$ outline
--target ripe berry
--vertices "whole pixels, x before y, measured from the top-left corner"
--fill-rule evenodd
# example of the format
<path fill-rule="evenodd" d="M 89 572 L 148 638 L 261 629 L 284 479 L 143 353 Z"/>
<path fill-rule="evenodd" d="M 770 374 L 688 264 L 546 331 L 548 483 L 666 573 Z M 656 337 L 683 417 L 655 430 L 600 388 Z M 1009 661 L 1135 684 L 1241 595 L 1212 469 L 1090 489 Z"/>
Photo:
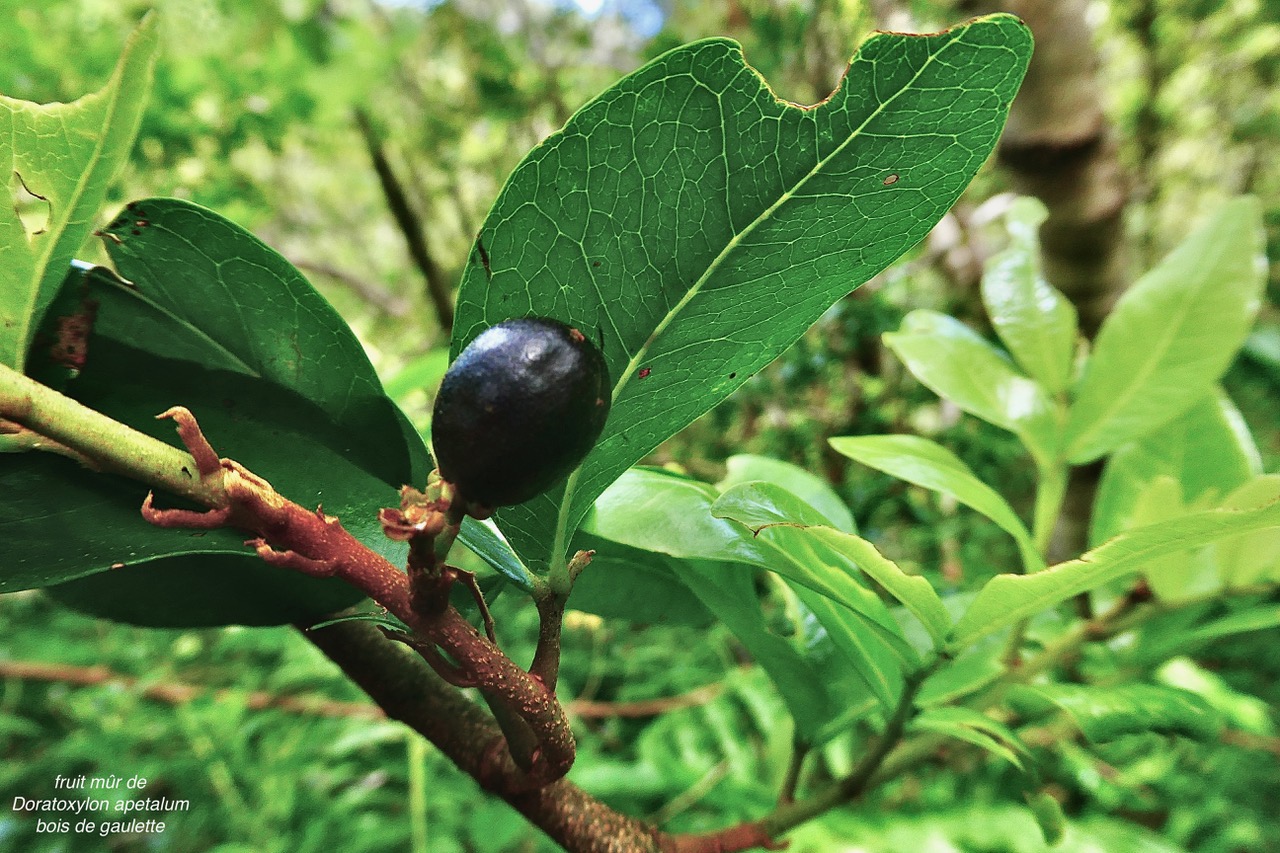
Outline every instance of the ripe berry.
<path fill-rule="evenodd" d="M 611 402 L 611 383 L 602 354 L 580 331 L 547 317 L 507 320 L 484 331 L 466 347 L 446 372 L 435 403 L 432 424 L 432 440 L 441 477 L 453 484 L 464 501 L 489 508 L 525 502 L 543 492 L 581 463 L 602 432 Z"/>

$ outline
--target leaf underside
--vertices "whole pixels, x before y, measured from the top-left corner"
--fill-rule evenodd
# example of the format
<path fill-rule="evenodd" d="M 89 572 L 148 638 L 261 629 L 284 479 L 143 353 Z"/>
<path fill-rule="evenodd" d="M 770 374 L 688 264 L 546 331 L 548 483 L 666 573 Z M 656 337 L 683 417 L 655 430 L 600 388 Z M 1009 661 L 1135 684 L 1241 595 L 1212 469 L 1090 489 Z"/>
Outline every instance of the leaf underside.
<path fill-rule="evenodd" d="M 601 343 L 613 382 L 613 408 L 601 439 L 568 484 L 497 516 L 515 550 L 537 571 L 561 560 L 569 536 L 597 495 L 625 469 L 729 394 L 788 347 L 833 302 L 877 273 L 921 239 L 953 203 L 993 148 L 1030 56 L 1031 35 L 1016 18 L 1000 14 L 933 35 L 876 34 L 856 54 L 839 89 L 821 104 L 805 109 L 778 99 L 745 60 L 738 44 L 721 38 L 697 42 L 662 55 L 588 104 L 517 166 L 480 231 L 463 276 L 452 345 L 454 356 L 482 330 L 507 318 L 540 314 L 570 322 Z"/>

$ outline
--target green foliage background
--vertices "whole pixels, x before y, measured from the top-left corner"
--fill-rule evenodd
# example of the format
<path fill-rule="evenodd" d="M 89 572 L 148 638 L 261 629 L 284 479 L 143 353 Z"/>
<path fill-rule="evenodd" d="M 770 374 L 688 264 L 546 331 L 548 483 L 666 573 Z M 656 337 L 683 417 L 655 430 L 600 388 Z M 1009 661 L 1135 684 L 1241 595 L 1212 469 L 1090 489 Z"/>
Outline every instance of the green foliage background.
<path fill-rule="evenodd" d="M 366 109 L 424 222 L 431 253 L 451 281 L 460 281 L 473 238 L 506 176 L 525 152 L 616 78 L 677 43 L 712 34 L 736 38 L 779 95 L 807 104 L 826 96 L 871 18 L 856 2 L 668 3 L 658 32 L 642 35 L 613 7 L 591 20 L 569 7 L 445 2 L 424 9 L 356 0 L 162 0 L 156 82 L 130 163 L 108 197 L 117 203 L 158 194 L 189 198 L 250 229 L 305 271 L 357 332 L 376 369 L 423 427 L 447 342 L 384 202 L 352 112 Z M 161 793 L 193 801 L 192 819 L 137 850 L 530 850 L 548 847 L 537 833 L 391 724 L 246 709 L 248 691 L 361 698 L 321 657 L 286 629 L 142 630 L 91 620 L 31 592 L 0 597 L 0 659 L 106 667 L 138 682 L 84 687 L 9 677 L 0 694 L 0 794 L 47 795 L 56 773 L 140 773 Z M 880 341 L 913 309 L 931 309 L 982 322 L 981 302 L 925 247 L 825 313 L 800 343 L 648 459 L 719 483 L 733 454 L 758 453 L 794 462 L 823 477 L 851 509 L 850 522 L 885 553 L 945 589 L 1018 559 L 1017 545 L 1000 527 L 926 490 L 875 474 L 828 446 L 827 437 L 912 431 L 935 437 L 1028 516 L 1032 486 L 1016 439 L 939 401 L 898 364 Z M 786 707 L 728 629 L 705 626 L 706 610 L 682 601 L 682 607 L 653 607 L 645 621 L 575 616 L 568 633 L 562 695 L 620 702 L 678 695 L 716 684 L 715 699 L 654 718 L 587 720 L 574 780 L 631 813 L 660 817 L 673 829 L 710 829 L 769 808 L 791 747 Z M 1263 198 L 1271 258 L 1280 246 L 1280 7 L 1185 0 L 1162 5 L 1158 28 L 1142 27 L 1139 0 L 1113 0 L 1098 29 L 1110 111 L 1141 192 L 1129 227 L 1151 262 L 1180 241 L 1192 225 L 1185 214 L 1246 191 Z M 1280 659 L 1275 629 L 1207 643 L 1160 670 L 1170 684 L 1199 685 L 1245 740 L 1204 743 L 1149 733 L 1099 746 L 1064 745 L 1040 771 L 1072 821 L 1065 849 L 1236 851 L 1280 848 L 1272 792 L 1280 788 L 1275 731 Z M 795 833 L 792 850 L 919 850 L 927 838 L 957 850 L 1041 850 L 1029 811 L 1011 807 L 1027 784 L 1007 761 L 973 759 L 955 770 L 925 772 L 880 788 L 857 810 L 830 815 Z M 0 94 L 36 101 L 70 100 L 102 85 L 146 3 L 0 0 Z M 1257 438 L 1268 472 L 1280 461 L 1280 325 L 1271 303 L 1225 381 Z M 536 622 L 512 595 L 495 602 L 502 636 L 516 661 L 528 659 Z M 57 845 L 0 809 L 0 850 L 98 850 L 94 838 Z M 145 698 L 144 687 L 173 681 L 230 690 L 170 705 Z M 941 1 L 906 3 L 923 28 L 954 22 L 957 13 Z M 760 614 L 762 635 L 789 623 L 787 593 L 775 589 Z M 821 760 L 833 774 L 849 766 L 852 741 L 845 736 L 825 746 Z M 962 202 L 971 208 L 1004 188 L 995 170 L 984 173 Z M 10 184 L 24 222 L 38 222 L 41 205 Z M 95 240 L 79 256 L 103 260 Z"/>

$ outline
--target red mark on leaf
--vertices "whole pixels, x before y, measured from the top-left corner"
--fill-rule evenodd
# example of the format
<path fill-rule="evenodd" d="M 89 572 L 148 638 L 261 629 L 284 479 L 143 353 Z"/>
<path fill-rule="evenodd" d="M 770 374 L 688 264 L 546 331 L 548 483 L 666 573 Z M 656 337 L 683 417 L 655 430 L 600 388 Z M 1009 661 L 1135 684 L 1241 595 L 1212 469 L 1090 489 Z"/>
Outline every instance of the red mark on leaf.
<path fill-rule="evenodd" d="M 57 318 L 57 327 L 56 338 L 50 352 L 50 357 L 55 363 L 74 370 L 82 369 L 86 361 L 88 340 L 94 324 L 98 303 L 93 300 L 86 300 L 78 313 Z"/>
<path fill-rule="evenodd" d="M 651 368 L 646 367 L 640 369 L 638 373 L 638 378 L 643 379 L 648 377 L 651 373 Z"/>

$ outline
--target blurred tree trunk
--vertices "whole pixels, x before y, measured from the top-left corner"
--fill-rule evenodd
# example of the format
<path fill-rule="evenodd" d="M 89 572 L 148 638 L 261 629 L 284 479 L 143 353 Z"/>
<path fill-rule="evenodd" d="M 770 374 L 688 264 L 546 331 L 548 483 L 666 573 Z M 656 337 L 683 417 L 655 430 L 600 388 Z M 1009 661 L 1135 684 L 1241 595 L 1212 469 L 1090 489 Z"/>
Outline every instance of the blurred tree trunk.
<path fill-rule="evenodd" d="M 1008 170 L 1018 191 L 1042 199 L 1050 213 L 1040 232 L 1045 272 L 1051 283 L 1070 297 L 1079 310 L 1082 330 L 1091 338 L 1130 278 L 1122 218 L 1130 195 L 1130 183 L 1119 160 L 1117 143 L 1103 112 L 1097 55 L 1086 19 L 1087 0 L 967 0 L 959 5 L 967 15 L 1007 10 L 1020 16 L 1031 28 L 1036 40 L 1035 51 L 1025 82 L 1014 103 L 999 149 L 999 162 Z"/>
<path fill-rule="evenodd" d="M 1043 266 L 1047 279 L 1078 307 L 1082 332 L 1091 339 L 1130 278 L 1123 216 L 1132 188 L 1118 157 L 1118 144 L 1104 114 L 1097 71 L 1098 59 L 1086 17 L 1088 0 L 961 0 L 957 9 L 969 15 L 1008 10 L 1027 22 L 1035 37 L 1035 52 L 1025 81 L 1015 101 L 997 153 L 1001 165 L 1007 169 L 1018 192 L 1039 197 L 1050 213 L 1040 232 Z M 1074 469 L 1062 513 L 1050 547 L 1051 561 L 1076 556 L 1086 548 L 1089 518 L 1101 466 L 1095 465 Z"/>

